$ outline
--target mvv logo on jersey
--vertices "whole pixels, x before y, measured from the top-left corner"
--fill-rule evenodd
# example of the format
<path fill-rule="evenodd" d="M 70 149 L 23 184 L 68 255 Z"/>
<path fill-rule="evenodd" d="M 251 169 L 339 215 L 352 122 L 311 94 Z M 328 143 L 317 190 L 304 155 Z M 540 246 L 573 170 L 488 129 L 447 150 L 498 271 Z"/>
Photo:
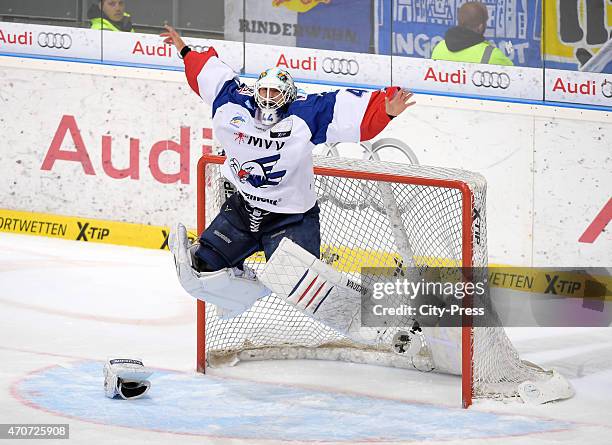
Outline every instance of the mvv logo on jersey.
<path fill-rule="evenodd" d="M 234 132 L 234 140 L 239 144 L 246 143 L 246 144 L 257 148 L 261 148 L 268 149 L 273 148 L 277 151 L 281 150 L 284 146 L 286 142 L 277 141 L 273 141 L 258 137 L 248 135 L 242 132 Z"/>
<path fill-rule="evenodd" d="M 266 188 L 272 186 L 278 185 L 286 174 L 286 170 L 276 171 L 272 171 L 274 167 L 280 158 L 280 154 L 248 161 L 241 164 L 237 159 L 233 158 L 230 161 L 231 168 L 236 178 L 242 183 L 248 183 L 257 188 Z"/>

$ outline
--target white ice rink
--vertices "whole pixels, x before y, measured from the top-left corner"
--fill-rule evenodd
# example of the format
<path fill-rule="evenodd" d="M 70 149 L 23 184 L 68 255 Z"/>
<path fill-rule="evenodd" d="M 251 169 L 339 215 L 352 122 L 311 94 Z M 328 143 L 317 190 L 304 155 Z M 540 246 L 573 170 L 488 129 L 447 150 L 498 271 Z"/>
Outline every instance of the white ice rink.
<path fill-rule="evenodd" d="M 69 423 L 71 444 L 173 443 L 228 444 L 327 442 L 357 443 L 534 444 L 612 444 L 612 329 L 515 329 L 508 332 L 523 358 L 558 370 L 572 381 L 577 393 L 572 400 L 538 406 L 526 406 L 516 402 L 480 401 L 468 410 L 460 409 L 460 381 L 458 377 L 342 363 L 308 361 L 243 363 L 231 368 L 217 368 L 204 376 L 195 373 L 195 302 L 184 294 L 176 280 L 170 253 L 163 251 L 121 247 L 0 233 L 0 423 Z M 105 399 L 102 386 L 102 361 L 117 354 L 140 357 L 154 370 L 149 397 L 133 401 Z"/>

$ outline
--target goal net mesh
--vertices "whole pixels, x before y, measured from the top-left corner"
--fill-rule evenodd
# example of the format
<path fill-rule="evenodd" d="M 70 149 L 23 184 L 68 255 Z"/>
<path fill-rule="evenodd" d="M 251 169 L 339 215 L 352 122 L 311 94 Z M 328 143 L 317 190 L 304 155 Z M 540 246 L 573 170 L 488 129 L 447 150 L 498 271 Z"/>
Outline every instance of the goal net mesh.
<path fill-rule="evenodd" d="M 359 282 L 361 267 L 396 267 L 400 266 L 434 267 L 487 267 L 485 195 L 486 184 L 482 176 L 467 171 L 372 161 L 314 156 L 315 184 L 320 209 L 321 239 L 321 259 Z M 242 360 L 315 358 L 377 364 L 461 374 L 461 358 L 472 357 L 472 392 L 474 397 L 515 396 L 518 383 L 522 381 L 548 379 L 550 374 L 536 366 L 520 360 L 518 354 L 501 327 L 496 327 L 496 320 L 486 320 L 472 330 L 472 351 L 462 353 L 461 328 L 423 328 L 427 346 L 417 357 L 407 358 L 392 352 L 392 338 L 397 329 L 363 328 L 365 338 L 370 334 L 377 341 L 360 343 L 352 340 L 299 311 L 279 298 L 271 295 L 256 302 L 248 311 L 229 320 L 218 317 L 216 307 L 207 303 L 205 319 L 205 348 L 208 367 L 232 364 Z M 220 165 L 209 163 L 205 169 L 205 216 L 206 226 L 217 215 L 222 204 L 232 191 L 229 183 L 220 175 Z M 262 254 L 256 254 L 245 262 L 257 272 L 266 264 Z M 465 201 L 461 190 L 453 186 L 453 182 L 466 184 L 470 199 Z M 464 212 L 466 201 L 471 208 Z M 463 224 L 467 214 L 469 221 Z"/>

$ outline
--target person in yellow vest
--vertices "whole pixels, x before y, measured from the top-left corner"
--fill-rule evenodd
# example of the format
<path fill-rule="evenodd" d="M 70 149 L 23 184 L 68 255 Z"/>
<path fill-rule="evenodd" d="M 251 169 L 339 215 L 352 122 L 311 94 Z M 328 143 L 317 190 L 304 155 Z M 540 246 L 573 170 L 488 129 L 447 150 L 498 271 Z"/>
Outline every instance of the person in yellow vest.
<path fill-rule="evenodd" d="M 92 5 L 88 11 L 88 17 L 91 22 L 91 29 L 130 32 L 134 32 L 130 14 L 125 12 L 125 0 L 102 0 Z"/>
<path fill-rule="evenodd" d="M 484 36 L 488 19 L 488 12 L 486 6 L 479 2 L 467 2 L 460 7 L 458 13 L 458 26 L 451 28 L 446 32 L 445 39 L 436 45 L 432 52 L 431 59 L 498 65 L 513 65 L 512 61 L 504 55 L 502 51 L 491 43 L 485 41 Z"/>

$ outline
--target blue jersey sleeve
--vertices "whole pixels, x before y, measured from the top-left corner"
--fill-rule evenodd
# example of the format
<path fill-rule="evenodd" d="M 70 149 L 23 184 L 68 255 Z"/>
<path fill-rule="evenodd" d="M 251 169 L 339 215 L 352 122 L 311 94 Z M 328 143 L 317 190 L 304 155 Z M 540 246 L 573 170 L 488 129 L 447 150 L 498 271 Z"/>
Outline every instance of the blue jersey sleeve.
<path fill-rule="evenodd" d="M 328 129 L 333 120 L 338 90 L 333 92 L 315 94 L 299 97 L 289 106 L 288 113 L 296 116 L 300 118 L 306 123 L 310 130 L 312 143 L 316 145 L 321 143 L 326 142 Z"/>
<path fill-rule="evenodd" d="M 227 103 L 232 103 L 237 104 L 248 110 L 252 117 L 255 113 L 255 104 L 252 90 L 244 84 L 239 84 L 238 79 L 230 79 L 221 88 L 214 100 L 212 106 L 212 113 L 213 117 L 219 107 Z"/>
<path fill-rule="evenodd" d="M 288 112 L 302 119 L 308 126 L 311 132 L 311 141 L 314 145 L 326 142 L 360 142 L 361 138 L 361 128 L 365 113 L 372 95 L 370 91 L 357 89 L 344 89 L 338 91 L 308 95 L 304 99 L 299 98 L 290 105 Z"/>

